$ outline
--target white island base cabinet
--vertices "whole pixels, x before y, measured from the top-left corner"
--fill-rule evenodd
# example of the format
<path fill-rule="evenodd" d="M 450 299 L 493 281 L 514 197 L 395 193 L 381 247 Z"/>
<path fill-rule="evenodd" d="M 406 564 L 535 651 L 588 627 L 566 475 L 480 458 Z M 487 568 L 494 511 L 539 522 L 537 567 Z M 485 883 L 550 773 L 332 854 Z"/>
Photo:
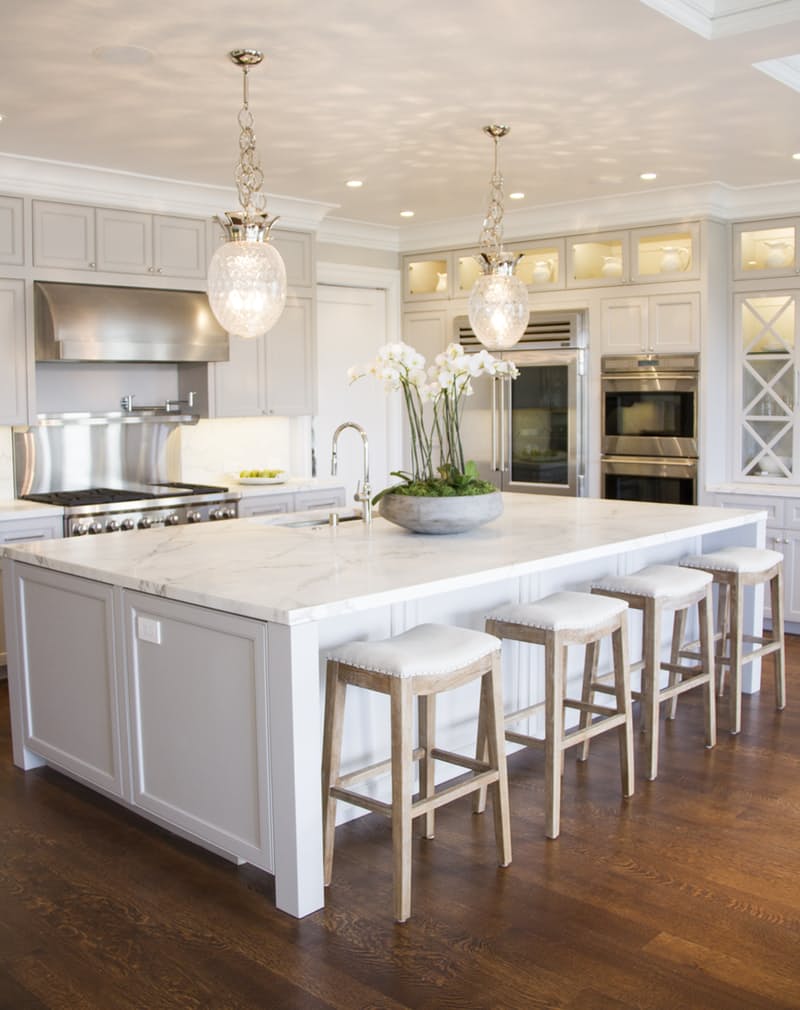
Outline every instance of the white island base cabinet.
<path fill-rule="evenodd" d="M 133 808 L 137 812 L 235 862 L 247 861 L 273 873 L 273 852 L 267 720 L 267 635 L 264 623 L 114 588 L 102 583 L 28 566 L 16 566 L 12 591 L 24 618 L 10 632 L 19 639 L 26 691 L 11 695 L 15 763 L 29 769 L 45 762 Z"/>

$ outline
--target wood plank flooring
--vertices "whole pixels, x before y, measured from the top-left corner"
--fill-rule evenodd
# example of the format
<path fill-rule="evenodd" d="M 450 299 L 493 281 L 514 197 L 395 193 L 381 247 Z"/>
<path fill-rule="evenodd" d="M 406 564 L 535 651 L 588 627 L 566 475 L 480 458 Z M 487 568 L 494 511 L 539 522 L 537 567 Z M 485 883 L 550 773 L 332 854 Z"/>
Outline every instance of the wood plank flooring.
<path fill-rule="evenodd" d="M 788 709 L 775 713 L 769 660 L 762 694 L 744 699 L 743 733 L 732 739 L 726 731 L 726 706 L 720 706 L 720 740 L 715 751 L 704 751 L 700 697 L 682 697 L 677 721 L 664 727 L 659 780 L 647 784 L 637 770 L 636 795 L 621 801 L 616 744 L 612 733 L 595 741 L 586 766 L 566 757 L 561 839 L 547 842 L 543 834 L 543 753 L 525 752 L 510 759 L 513 863 L 506 871 L 496 868 L 491 816 L 472 816 L 468 797 L 438 813 L 436 840 L 415 839 L 412 920 L 400 927 L 391 920 L 391 855 L 387 821 L 374 815 L 338 829 L 334 877 L 325 909 L 299 922 L 275 910 L 272 877 L 250 867 L 238 868 L 175 838 L 47 768 L 24 774 L 11 763 L 7 684 L 0 685 L 0 1010 L 403 1010 L 634 1010 L 798 1010 L 800 1006 L 800 638 L 789 638 Z"/>

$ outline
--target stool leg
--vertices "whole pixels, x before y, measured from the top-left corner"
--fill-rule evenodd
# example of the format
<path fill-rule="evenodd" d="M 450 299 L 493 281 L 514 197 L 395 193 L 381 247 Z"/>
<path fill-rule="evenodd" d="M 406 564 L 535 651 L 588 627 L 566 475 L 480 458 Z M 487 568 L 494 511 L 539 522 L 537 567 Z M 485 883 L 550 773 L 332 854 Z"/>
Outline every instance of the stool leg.
<path fill-rule="evenodd" d="M 419 768 L 420 796 L 426 798 L 432 796 L 435 790 L 434 775 L 434 759 L 430 756 L 435 744 L 435 695 L 418 695 L 418 720 L 419 746 L 423 753 L 420 759 Z M 431 840 L 434 836 L 434 810 L 430 810 L 423 816 L 422 835 Z"/>
<path fill-rule="evenodd" d="M 708 680 L 704 688 L 705 730 L 705 746 L 711 749 L 716 743 L 716 687 L 714 666 L 715 662 L 715 643 L 713 617 L 713 596 L 711 584 L 709 585 L 705 595 L 698 603 L 698 613 L 700 637 L 701 663 L 708 676 Z"/>
<path fill-rule="evenodd" d="M 483 686 L 482 682 L 477 726 L 476 761 L 487 762 L 489 758 L 486 718 L 486 706 L 484 701 Z M 473 813 L 480 814 L 485 811 L 487 798 L 487 787 L 484 786 L 472 793 L 472 805 Z"/>
<path fill-rule="evenodd" d="M 785 647 L 782 580 L 782 571 L 780 566 L 770 582 L 771 607 L 773 626 L 773 637 L 779 644 L 779 649 L 774 653 L 776 709 L 780 710 L 785 709 L 786 699 L 785 662 Z"/>
<path fill-rule="evenodd" d="M 731 631 L 730 590 L 728 582 L 719 582 L 718 587 L 718 631 L 720 635 L 720 654 L 723 659 L 730 660 L 731 641 L 730 637 Z M 721 661 L 718 665 L 718 694 L 721 698 L 724 693 L 726 670 L 728 663 Z"/>
<path fill-rule="evenodd" d="M 593 704 L 595 694 L 592 685 L 597 675 L 599 652 L 599 642 L 591 641 L 586 646 L 581 700 L 583 704 Z M 577 757 L 579 761 L 587 761 L 589 754 L 589 739 L 580 742 Z M 582 730 L 588 728 L 591 724 L 591 713 L 587 711 L 581 711 L 579 725 Z"/>
<path fill-rule="evenodd" d="M 622 786 L 623 796 L 628 797 L 634 794 L 633 722 L 629 664 L 627 654 L 627 617 L 623 613 L 619 627 L 612 634 L 614 681 L 617 710 L 625 713 L 625 721 L 618 729 Z"/>
<path fill-rule="evenodd" d="M 512 859 L 511 850 L 510 817 L 503 712 L 502 675 L 500 653 L 496 652 L 492 656 L 491 670 L 481 678 L 481 713 L 485 712 L 483 718 L 488 748 L 488 761 L 491 767 L 496 768 L 498 772 L 498 780 L 491 784 L 495 834 L 498 864 L 502 867 L 508 866 Z"/>
<path fill-rule="evenodd" d="M 730 638 L 730 696 L 729 700 L 730 720 L 730 734 L 739 734 L 741 727 L 741 691 L 743 639 L 743 591 L 738 579 L 734 579 L 729 588 L 730 596 L 730 619 L 731 623 Z"/>
<path fill-rule="evenodd" d="M 680 664 L 680 650 L 684 641 L 685 635 L 686 616 L 687 612 L 685 608 L 675 612 L 673 620 L 673 631 L 670 660 L 671 667 Z M 667 713 L 667 718 L 674 720 L 676 716 L 678 696 L 674 695 L 669 701 Z M 669 669 L 669 686 L 674 687 L 682 676 L 677 670 Z"/>
<path fill-rule="evenodd" d="M 647 756 L 645 764 L 645 775 L 648 780 L 653 780 L 657 777 L 660 727 L 659 713 L 660 705 L 659 695 L 660 661 L 660 631 L 662 611 L 654 600 L 646 599 L 643 611 L 643 655 L 644 663 L 641 688 L 643 721 Z"/>
<path fill-rule="evenodd" d="M 394 900 L 395 921 L 404 922 L 411 916 L 411 864 L 412 822 L 411 811 L 412 799 L 413 739 L 412 722 L 413 702 L 411 684 L 408 678 L 393 678 L 390 697 L 391 724 L 392 808 L 391 821 L 392 827 Z"/>
<path fill-rule="evenodd" d="M 557 838 L 560 832 L 561 774 L 563 762 L 563 713 L 564 681 L 566 666 L 566 648 L 560 644 L 557 631 L 545 647 L 545 739 L 546 837 L 553 839 Z"/>
<path fill-rule="evenodd" d="M 346 684 L 338 678 L 338 663 L 329 661 L 326 668 L 326 687 L 324 719 L 322 763 L 323 841 L 324 877 L 325 887 L 330 884 L 332 876 L 337 800 L 330 794 L 331 787 L 335 785 L 339 777 Z"/>

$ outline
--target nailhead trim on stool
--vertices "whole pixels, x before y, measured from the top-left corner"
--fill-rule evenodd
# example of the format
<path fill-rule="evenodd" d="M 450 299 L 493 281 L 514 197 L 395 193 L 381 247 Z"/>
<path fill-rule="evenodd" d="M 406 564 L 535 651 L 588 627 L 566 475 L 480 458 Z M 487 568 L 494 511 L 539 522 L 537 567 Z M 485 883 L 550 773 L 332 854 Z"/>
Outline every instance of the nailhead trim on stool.
<path fill-rule="evenodd" d="M 618 728 L 623 796 L 631 796 L 634 790 L 632 709 L 627 654 L 627 606 L 624 602 L 564 590 L 529 604 L 513 604 L 497 609 L 486 620 L 486 630 L 503 639 L 545 646 L 545 739 L 506 729 L 504 739 L 527 746 L 545 746 L 546 834 L 550 839 L 558 837 L 560 830 L 561 783 L 564 750 L 580 744 L 579 759 L 586 760 L 590 737 Z M 566 697 L 567 649 L 569 645 L 587 645 L 581 701 Z M 612 639 L 614 662 L 614 688 L 596 681 L 599 642 L 609 635 Z M 526 718 L 542 705 L 536 704 L 505 715 L 505 725 L 509 726 Z M 564 730 L 564 718 L 567 707 L 581 712 L 579 726 Z M 595 692 L 615 695 L 615 708 L 593 704 Z"/>
<path fill-rule="evenodd" d="M 592 592 L 624 600 L 630 608 L 641 611 L 643 624 L 643 651 L 641 661 L 631 665 L 631 670 L 641 670 L 641 691 L 632 693 L 641 700 L 646 749 L 646 779 L 651 780 L 657 778 L 661 703 L 695 687 L 704 686 L 705 710 L 705 745 L 710 748 L 716 744 L 716 718 L 714 676 L 711 575 L 672 565 L 652 565 L 630 575 L 608 577 L 592 586 Z M 701 659 L 700 666 L 683 666 L 679 663 L 678 645 L 682 636 L 687 608 L 698 605 Z M 661 629 L 663 612 L 673 612 L 673 644 L 669 663 L 661 660 Z M 660 688 L 660 672 L 665 669 L 670 671 L 670 682 L 665 688 Z"/>
<path fill-rule="evenodd" d="M 337 800 L 344 800 L 391 818 L 392 832 L 395 920 L 405 922 L 411 911 L 411 847 L 413 819 L 422 818 L 424 837 L 433 838 L 435 808 L 473 792 L 491 790 L 498 862 L 501 867 L 511 863 L 510 825 L 505 750 L 502 727 L 503 710 L 499 639 L 482 632 L 439 624 L 424 624 L 385 640 L 351 642 L 331 651 L 327 664 L 322 778 L 325 885 L 331 883 Z M 340 765 L 346 685 L 353 685 L 390 696 L 391 755 L 388 760 L 340 776 Z M 476 759 L 435 747 L 435 695 L 477 679 L 481 681 Z M 379 775 L 391 769 L 392 799 L 388 804 L 350 789 L 350 785 Z M 473 772 L 471 777 L 434 789 L 434 763 L 438 760 Z M 413 698 L 418 702 L 418 748 L 413 748 Z M 419 799 L 413 799 L 413 762 L 419 761 Z"/>
<path fill-rule="evenodd" d="M 782 710 L 786 703 L 784 630 L 783 623 L 783 557 L 778 551 L 747 547 L 730 547 L 703 555 L 690 556 L 681 560 L 681 566 L 708 572 L 719 587 L 718 614 L 716 638 L 721 643 L 716 658 L 720 668 L 719 693 L 723 693 L 725 667 L 731 670 L 730 697 L 730 733 L 737 734 L 741 728 L 741 672 L 744 665 L 753 659 L 774 653 L 776 708 Z M 772 633 L 757 636 L 743 634 L 743 615 L 744 587 L 769 584 L 772 616 Z M 682 649 L 682 655 L 691 656 L 695 642 Z M 756 647 L 745 654 L 744 643 Z"/>

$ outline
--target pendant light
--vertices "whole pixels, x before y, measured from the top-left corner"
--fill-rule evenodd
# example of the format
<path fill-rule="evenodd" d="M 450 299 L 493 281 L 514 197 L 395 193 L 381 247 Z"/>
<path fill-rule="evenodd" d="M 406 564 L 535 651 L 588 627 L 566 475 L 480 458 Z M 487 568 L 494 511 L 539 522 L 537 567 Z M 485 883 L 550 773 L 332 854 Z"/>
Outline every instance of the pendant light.
<path fill-rule="evenodd" d="M 218 219 L 226 233 L 228 241 L 214 252 L 208 271 L 208 296 L 211 310 L 222 327 L 230 334 L 248 338 L 258 337 L 271 329 L 283 312 L 287 293 L 286 271 L 282 258 L 270 241 L 269 231 L 277 218 L 270 219 L 266 212 L 266 197 L 261 191 L 263 174 L 255 146 L 254 122 L 248 100 L 248 70 L 262 62 L 263 54 L 255 49 L 238 49 L 229 52 L 229 58 L 243 72 L 243 105 L 238 116 L 240 129 L 239 158 L 235 174 L 241 210 L 227 213 Z"/>
<path fill-rule="evenodd" d="M 503 178 L 499 170 L 498 142 L 510 132 L 509 126 L 491 125 L 482 128 L 492 139 L 494 147 L 494 161 L 490 187 L 490 201 L 480 238 L 480 251 L 477 260 L 483 272 L 473 285 L 468 304 L 468 313 L 471 326 L 478 339 L 488 348 L 495 351 L 508 349 L 518 342 L 527 327 L 529 316 L 528 293 L 526 286 L 513 272 L 522 254 L 508 252 L 502 249 Z"/>

